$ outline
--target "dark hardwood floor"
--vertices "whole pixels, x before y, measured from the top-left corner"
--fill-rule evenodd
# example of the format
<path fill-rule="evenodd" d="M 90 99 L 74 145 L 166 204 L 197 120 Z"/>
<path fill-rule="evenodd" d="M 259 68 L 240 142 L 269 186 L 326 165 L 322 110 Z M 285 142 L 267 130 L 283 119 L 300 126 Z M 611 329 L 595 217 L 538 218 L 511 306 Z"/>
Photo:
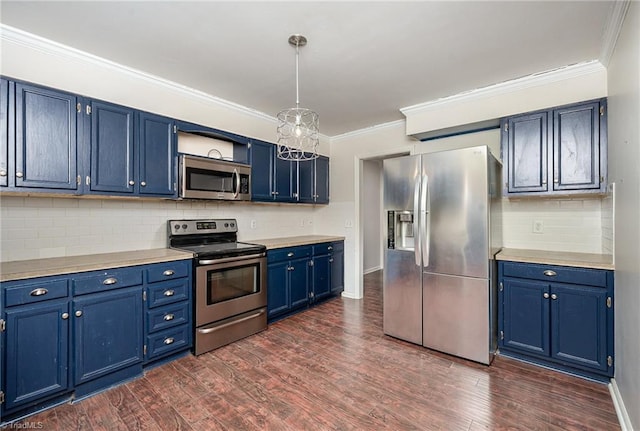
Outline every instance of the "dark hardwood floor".
<path fill-rule="evenodd" d="M 546 430 L 620 430 L 607 386 L 500 357 L 489 367 L 448 356 L 385 336 L 382 332 L 382 301 L 380 273 L 365 276 L 365 299 L 361 301 L 339 298 L 271 325 L 267 331 L 198 357 L 188 356 L 147 372 L 144 377 L 74 404 L 63 405 L 25 420 L 46 430 L 175 430 L 380 430 L 470 430 L 491 429 Z"/>

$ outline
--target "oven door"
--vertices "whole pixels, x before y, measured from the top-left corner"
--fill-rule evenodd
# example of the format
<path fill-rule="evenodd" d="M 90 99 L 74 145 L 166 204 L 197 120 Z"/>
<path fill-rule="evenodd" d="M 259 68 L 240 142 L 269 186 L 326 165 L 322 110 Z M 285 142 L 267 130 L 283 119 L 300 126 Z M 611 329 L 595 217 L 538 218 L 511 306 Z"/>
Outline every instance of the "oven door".
<path fill-rule="evenodd" d="M 266 258 L 263 253 L 253 255 L 219 259 L 201 260 L 196 268 L 196 284 L 195 301 L 196 327 L 208 324 L 266 306 L 267 304 Z"/>

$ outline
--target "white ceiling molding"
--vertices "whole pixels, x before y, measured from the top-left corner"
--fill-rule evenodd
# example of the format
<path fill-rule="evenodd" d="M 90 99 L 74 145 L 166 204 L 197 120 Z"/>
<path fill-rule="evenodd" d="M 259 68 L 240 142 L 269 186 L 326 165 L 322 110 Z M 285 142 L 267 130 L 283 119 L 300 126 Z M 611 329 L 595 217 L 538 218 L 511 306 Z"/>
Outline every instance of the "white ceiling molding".
<path fill-rule="evenodd" d="M 600 57 L 600 62 L 606 67 L 607 67 L 614 51 L 617 40 L 623 25 L 624 19 L 631 2 L 630 0 L 619 0 L 614 3 L 611 9 L 603 32 Z"/>
<path fill-rule="evenodd" d="M 0 23 L 0 42 L 5 41 L 24 46 L 54 56 L 76 60 L 93 64 L 122 73 L 183 94 L 188 97 L 193 97 L 243 114 L 247 114 L 256 118 L 269 121 L 276 125 L 277 121 L 274 117 L 264 113 L 206 93 L 142 71 L 128 67 L 94 55 L 18 29 Z"/>
<path fill-rule="evenodd" d="M 401 108 L 400 110 L 405 116 L 412 115 L 425 111 L 429 111 L 447 105 L 467 101 L 482 99 L 488 97 L 497 96 L 514 92 L 529 88 L 571 79 L 576 77 L 596 73 L 600 73 L 605 70 L 604 66 L 597 60 L 593 60 L 588 62 L 580 63 L 542 72 L 469 91 L 423 103 Z"/>
<path fill-rule="evenodd" d="M 395 127 L 400 126 L 404 126 L 406 121 L 404 119 L 376 125 L 348 132 L 338 135 L 331 137 L 332 142 L 356 136 L 370 133 L 378 131 L 383 129 Z"/>

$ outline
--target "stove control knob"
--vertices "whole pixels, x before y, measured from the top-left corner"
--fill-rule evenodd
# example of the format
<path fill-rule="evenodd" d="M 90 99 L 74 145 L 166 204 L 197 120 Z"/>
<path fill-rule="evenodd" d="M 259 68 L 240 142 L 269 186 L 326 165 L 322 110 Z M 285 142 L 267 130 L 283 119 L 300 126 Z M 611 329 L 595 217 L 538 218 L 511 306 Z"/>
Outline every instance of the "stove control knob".
<path fill-rule="evenodd" d="M 229 223 L 225 223 L 224 225 L 226 229 L 227 228 L 229 227 Z"/>
<path fill-rule="evenodd" d="M 180 229 L 180 225 L 174 225 L 174 227 L 177 231 L 178 230 Z"/>
<path fill-rule="evenodd" d="M 183 224 L 182 227 L 183 229 L 187 229 L 188 225 L 187 227 L 187 224 Z"/>
<path fill-rule="evenodd" d="M 232 228 L 235 227 L 235 223 L 232 222 L 230 225 Z"/>

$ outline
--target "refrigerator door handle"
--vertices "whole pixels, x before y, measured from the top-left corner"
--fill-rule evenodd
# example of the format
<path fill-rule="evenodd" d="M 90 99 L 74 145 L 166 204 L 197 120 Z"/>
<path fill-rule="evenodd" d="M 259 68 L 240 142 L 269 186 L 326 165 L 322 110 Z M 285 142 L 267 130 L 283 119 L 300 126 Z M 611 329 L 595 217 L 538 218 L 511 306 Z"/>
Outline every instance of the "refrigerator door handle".
<path fill-rule="evenodd" d="M 416 180 L 414 187 L 414 216 L 413 220 L 414 226 L 414 233 L 417 232 L 418 234 L 418 240 L 414 242 L 414 254 L 415 262 L 416 266 L 420 266 L 422 253 L 421 248 L 421 226 L 419 222 L 420 206 L 420 181 Z"/>
<path fill-rule="evenodd" d="M 429 221 L 430 217 L 429 213 L 430 209 L 429 179 L 426 174 L 422 178 L 420 210 L 420 243 L 421 241 L 420 247 L 423 266 L 425 267 L 429 267 L 429 251 L 430 229 L 430 225 Z"/>

